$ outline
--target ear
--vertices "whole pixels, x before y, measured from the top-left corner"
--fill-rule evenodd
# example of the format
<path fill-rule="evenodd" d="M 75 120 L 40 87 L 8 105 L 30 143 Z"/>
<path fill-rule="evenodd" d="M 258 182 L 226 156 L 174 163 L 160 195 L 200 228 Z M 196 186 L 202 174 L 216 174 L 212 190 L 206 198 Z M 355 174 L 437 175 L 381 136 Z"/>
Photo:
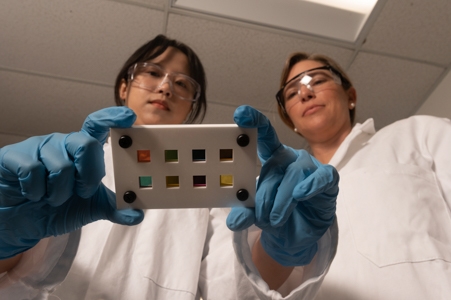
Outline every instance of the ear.
<path fill-rule="evenodd" d="M 347 92 L 348 98 L 348 103 L 350 107 L 351 103 L 355 103 L 353 104 L 355 105 L 357 101 L 357 95 L 356 91 L 354 87 L 350 87 L 346 92 Z"/>
<path fill-rule="evenodd" d="M 127 84 L 125 80 L 123 80 L 122 79 L 121 84 L 119 88 L 119 95 L 121 99 L 121 100 L 126 101 L 127 96 L 128 88 Z"/>

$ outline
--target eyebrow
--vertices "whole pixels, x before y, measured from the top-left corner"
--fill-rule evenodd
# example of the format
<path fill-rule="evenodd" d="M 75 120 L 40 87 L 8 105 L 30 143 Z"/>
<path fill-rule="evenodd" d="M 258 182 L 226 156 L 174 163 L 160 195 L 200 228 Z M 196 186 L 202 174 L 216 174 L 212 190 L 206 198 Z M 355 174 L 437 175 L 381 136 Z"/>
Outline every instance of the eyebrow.
<path fill-rule="evenodd" d="M 298 74 L 298 76 L 303 74 L 304 76 L 307 75 L 315 75 L 319 73 L 325 73 L 324 71 L 328 71 L 327 73 L 331 73 L 330 70 L 326 69 L 319 69 L 321 70 L 317 70 L 307 71 L 303 73 Z"/>
<path fill-rule="evenodd" d="M 289 80 L 284 84 L 284 87 L 291 83 L 291 82 L 295 81 L 296 78 L 303 75 L 315 75 L 318 73 L 325 71 L 329 71 L 329 73 L 332 73 L 330 69 L 326 68 L 322 69 L 318 69 L 323 67 L 318 67 L 320 68 L 316 68 L 309 70 L 304 71 L 296 75 Z M 325 65 L 324 67 L 326 67 Z"/>
<path fill-rule="evenodd" d="M 187 76 L 191 78 L 192 78 L 189 74 L 189 73 L 182 72 L 174 71 L 168 71 L 160 62 L 146 61 L 142 63 L 148 63 L 156 65 L 162 69 L 167 73 L 171 73 L 177 75 L 182 75 Z M 187 71 L 189 72 L 189 70 Z"/>

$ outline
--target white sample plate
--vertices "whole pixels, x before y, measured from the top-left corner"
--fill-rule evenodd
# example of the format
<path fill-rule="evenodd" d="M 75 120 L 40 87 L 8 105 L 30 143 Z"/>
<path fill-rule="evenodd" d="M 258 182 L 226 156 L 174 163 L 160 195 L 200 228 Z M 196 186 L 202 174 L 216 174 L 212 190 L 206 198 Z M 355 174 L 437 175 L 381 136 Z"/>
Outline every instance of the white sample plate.
<path fill-rule="evenodd" d="M 257 129 L 241 128 L 234 124 L 207 125 L 155 125 L 135 126 L 125 129 L 111 128 L 111 136 L 115 181 L 117 209 L 131 208 L 149 209 L 154 208 L 203 208 L 241 206 L 253 207 L 255 202 L 257 159 Z"/>

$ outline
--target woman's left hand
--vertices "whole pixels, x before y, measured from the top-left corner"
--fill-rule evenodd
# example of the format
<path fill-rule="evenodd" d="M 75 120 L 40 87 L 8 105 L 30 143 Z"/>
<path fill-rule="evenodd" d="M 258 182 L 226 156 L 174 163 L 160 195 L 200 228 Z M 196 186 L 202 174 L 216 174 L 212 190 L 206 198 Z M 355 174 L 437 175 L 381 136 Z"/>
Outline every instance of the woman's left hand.
<path fill-rule="evenodd" d="M 334 167 L 322 164 L 304 150 L 296 150 L 280 143 L 276 133 L 269 121 L 263 114 L 249 106 L 240 106 L 235 112 L 234 120 L 240 127 L 251 128 L 258 127 L 258 154 L 262 164 L 262 169 L 258 180 L 255 204 L 255 208 L 233 207 L 227 219 L 227 226 L 234 231 L 243 230 L 254 224 L 262 229 L 261 242 L 264 249 L 270 256 L 280 264 L 286 266 L 308 265 L 317 251 L 317 242 L 332 224 L 335 218 L 336 200 L 338 193 L 339 174 Z"/>

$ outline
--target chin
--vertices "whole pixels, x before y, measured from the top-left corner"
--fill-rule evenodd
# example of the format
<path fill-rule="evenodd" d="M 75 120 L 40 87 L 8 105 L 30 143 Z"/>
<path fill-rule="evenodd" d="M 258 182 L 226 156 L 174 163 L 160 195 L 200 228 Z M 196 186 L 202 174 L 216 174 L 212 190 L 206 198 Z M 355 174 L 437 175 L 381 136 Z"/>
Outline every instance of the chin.
<path fill-rule="evenodd" d="M 150 125 L 169 124 L 180 124 L 184 121 L 182 120 L 178 120 L 171 118 L 164 117 L 157 115 L 153 115 L 149 116 L 145 116 L 137 119 L 137 122 L 135 122 L 135 125 Z"/>
<path fill-rule="evenodd" d="M 143 117 L 138 117 L 134 125 L 150 125 L 165 124 L 164 120 L 161 117 L 157 116 L 147 116 Z"/>

